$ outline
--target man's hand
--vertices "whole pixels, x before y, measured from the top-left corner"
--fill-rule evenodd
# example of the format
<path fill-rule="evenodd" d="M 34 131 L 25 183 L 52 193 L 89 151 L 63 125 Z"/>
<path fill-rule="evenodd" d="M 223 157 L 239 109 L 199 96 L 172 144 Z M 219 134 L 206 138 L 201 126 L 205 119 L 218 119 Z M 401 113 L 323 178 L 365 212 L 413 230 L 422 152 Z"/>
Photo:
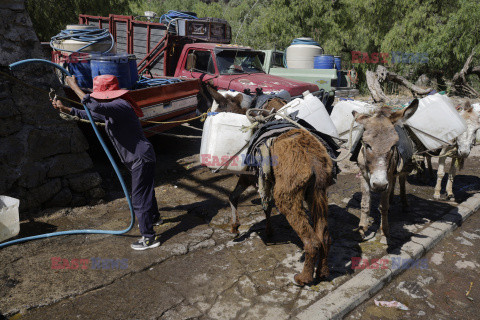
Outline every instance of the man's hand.
<path fill-rule="evenodd" d="M 63 104 L 60 100 L 56 99 L 52 100 L 49 101 L 51 101 L 54 108 L 65 113 L 66 113 L 70 114 L 71 108 L 68 107 Z"/>
<path fill-rule="evenodd" d="M 65 79 L 66 84 L 71 88 L 74 89 L 72 88 L 78 87 L 78 84 L 77 84 L 75 76 L 67 76 Z"/>
<path fill-rule="evenodd" d="M 75 92 L 80 99 L 81 100 L 84 98 L 85 94 L 82 90 L 77 84 L 75 76 L 67 76 L 65 79 L 66 84 Z"/>

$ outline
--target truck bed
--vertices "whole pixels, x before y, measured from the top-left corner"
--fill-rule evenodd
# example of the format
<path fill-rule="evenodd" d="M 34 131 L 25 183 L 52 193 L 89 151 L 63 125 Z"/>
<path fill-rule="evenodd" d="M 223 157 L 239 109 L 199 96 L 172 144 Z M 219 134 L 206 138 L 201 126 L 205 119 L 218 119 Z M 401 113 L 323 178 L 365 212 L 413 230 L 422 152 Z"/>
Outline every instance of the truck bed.
<path fill-rule="evenodd" d="M 139 119 L 147 137 L 151 136 L 157 133 L 165 131 L 181 124 L 179 123 L 164 123 L 160 124 L 154 122 L 170 122 L 188 119 L 195 117 L 197 113 L 196 109 L 198 104 L 197 95 L 200 90 L 200 82 L 196 79 L 182 79 L 183 81 L 177 83 L 134 90 L 130 90 L 129 95 L 139 106 L 145 115 Z M 73 100 L 80 101 L 75 93 L 68 87 L 63 87 L 68 97 Z M 87 92 L 91 92 L 91 89 L 83 89 Z"/>

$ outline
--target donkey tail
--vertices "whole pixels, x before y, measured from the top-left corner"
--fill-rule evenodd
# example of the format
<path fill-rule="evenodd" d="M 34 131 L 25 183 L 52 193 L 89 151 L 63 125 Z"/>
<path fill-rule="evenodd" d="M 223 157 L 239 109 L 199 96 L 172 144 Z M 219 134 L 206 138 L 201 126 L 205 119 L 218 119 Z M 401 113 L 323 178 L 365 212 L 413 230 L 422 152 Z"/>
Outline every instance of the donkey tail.
<path fill-rule="evenodd" d="M 328 206 L 327 188 L 330 184 L 331 174 L 327 173 L 324 166 L 319 165 L 318 161 L 315 162 L 312 168 L 312 171 L 314 175 L 314 179 L 313 188 L 311 188 L 311 202 L 310 206 L 314 229 L 317 234 L 322 242 L 322 243 L 327 244 L 329 243 L 328 231 L 324 232 L 327 226 Z"/>

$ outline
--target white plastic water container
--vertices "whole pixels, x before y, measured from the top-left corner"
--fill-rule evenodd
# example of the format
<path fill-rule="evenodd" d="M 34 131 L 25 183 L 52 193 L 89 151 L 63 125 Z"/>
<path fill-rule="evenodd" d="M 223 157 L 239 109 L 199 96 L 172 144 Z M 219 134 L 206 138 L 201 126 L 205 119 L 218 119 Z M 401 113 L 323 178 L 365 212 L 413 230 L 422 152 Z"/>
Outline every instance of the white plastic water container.
<path fill-rule="evenodd" d="M 323 54 L 323 50 L 320 46 L 305 44 L 296 44 L 289 46 L 286 50 L 286 59 L 288 68 L 297 69 L 314 69 L 314 57 Z M 307 41 L 310 40 L 314 40 L 311 38 L 299 38 L 299 40 L 303 40 Z"/>
<path fill-rule="evenodd" d="M 250 106 L 252 102 L 253 98 L 249 95 L 237 91 L 233 91 L 219 90 L 218 93 L 225 97 L 227 96 L 234 97 L 240 94 L 244 97 L 243 98 L 241 103 L 241 107 L 244 109 L 248 109 Z M 212 112 L 217 112 L 218 106 L 219 106 L 218 102 L 214 100 L 212 104 L 211 111 Z"/>
<path fill-rule="evenodd" d="M 217 169 L 237 153 L 250 139 L 252 135 L 252 130 L 245 131 L 241 129 L 252 125 L 245 115 L 223 112 L 208 116 L 204 124 L 200 152 L 200 163 L 212 169 Z M 247 167 L 242 163 L 246 156 L 247 147 L 227 166 L 222 168 L 235 171 L 243 171 Z"/>
<path fill-rule="evenodd" d="M 304 99 L 296 98 L 281 108 L 277 113 L 282 113 L 288 115 L 296 113 L 297 117 L 305 121 L 318 131 L 333 137 L 338 138 L 338 132 L 327 111 L 322 102 L 308 91 L 303 93 Z M 276 119 L 282 119 L 278 115 Z"/>
<path fill-rule="evenodd" d="M 0 196 L 0 242 L 18 235 L 20 230 L 19 217 L 19 200 L 11 197 L 5 196 Z"/>
<path fill-rule="evenodd" d="M 472 106 L 477 115 L 480 117 L 480 103 L 476 103 L 478 104 L 472 104 Z M 478 130 L 476 134 L 476 143 L 480 143 L 480 130 Z"/>
<path fill-rule="evenodd" d="M 354 117 L 352 111 L 364 114 L 373 114 L 378 108 L 375 106 L 364 102 L 358 101 L 352 101 L 340 101 L 334 106 L 330 117 L 336 128 L 338 132 L 340 138 L 347 140 L 349 139 L 349 133 Z M 355 121 L 352 133 L 352 146 L 361 138 L 361 128 L 359 124 Z"/>
<path fill-rule="evenodd" d="M 54 42 L 55 47 L 61 50 L 77 51 L 88 44 L 89 42 L 73 40 L 59 40 Z M 81 50 L 80 52 L 104 52 L 108 50 L 111 46 L 111 39 L 106 39 L 91 45 Z M 89 25 L 67 25 L 65 30 L 84 30 L 86 31 L 99 30 L 97 27 Z M 115 53 L 115 45 L 109 53 Z M 67 51 L 67 55 L 72 53 Z"/>
<path fill-rule="evenodd" d="M 408 119 L 405 123 L 411 128 L 413 132 L 421 142 L 427 149 L 437 149 L 442 147 L 452 141 L 466 130 L 467 126 L 465 121 L 456 110 L 451 100 L 448 96 L 437 93 L 426 97 L 419 100 L 419 105 L 418 109 L 413 116 Z"/>

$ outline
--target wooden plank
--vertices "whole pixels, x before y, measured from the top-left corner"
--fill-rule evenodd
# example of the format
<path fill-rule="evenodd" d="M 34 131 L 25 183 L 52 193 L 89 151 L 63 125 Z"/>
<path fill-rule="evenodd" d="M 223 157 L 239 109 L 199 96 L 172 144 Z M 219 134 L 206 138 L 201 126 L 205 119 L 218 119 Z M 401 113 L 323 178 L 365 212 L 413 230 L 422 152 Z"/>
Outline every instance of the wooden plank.
<path fill-rule="evenodd" d="M 120 22 L 119 21 L 115 22 L 116 24 L 116 30 L 119 31 L 119 30 L 124 31 L 126 32 L 127 28 L 127 23 L 125 22 Z"/>
<path fill-rule="evenodd" d="M 134 39 L 142 40 L 146 42 L 147 38 L 147 37 L 146 33 L 144 33 L 134 32 Z M 151 41 L 157 41 L 157 42 L 161 40 L 162 39 L 164 35 L 152 35 L 150 38 Z"/>
<path fill-rule="evenodd" d="M 166 32 L 166 27 L 165 29 L 157 28 L 153 26 L 151 26 L 150 30 L 150 34 L 153 35 L 157 36 L 161 35 L 163 36 Z M 138 32 L 146 34 L 147 33 L 147 29 L 146 26 L 134 26 L 134 33 L 136 33 Z"/>

